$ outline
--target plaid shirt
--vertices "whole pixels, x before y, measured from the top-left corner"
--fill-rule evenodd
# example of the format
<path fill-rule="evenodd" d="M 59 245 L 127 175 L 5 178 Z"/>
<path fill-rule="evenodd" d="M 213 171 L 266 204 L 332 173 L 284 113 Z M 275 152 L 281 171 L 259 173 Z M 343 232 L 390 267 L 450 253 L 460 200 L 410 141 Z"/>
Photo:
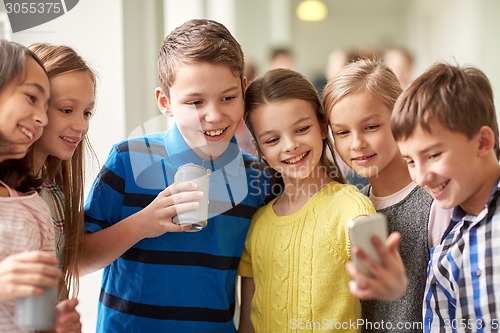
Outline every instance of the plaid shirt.
<path fill-rule="evenodd" d="M 498 180 L 485 207 L 477 216 L 469 215 L 459 207 L 455 207 L 449 228 L 440 244 L 431 250 L 431 257 L 428 267 L 428 273 L 423 312 L 425 332 L 498 332 L 500 327 L 500 184 Z"/>

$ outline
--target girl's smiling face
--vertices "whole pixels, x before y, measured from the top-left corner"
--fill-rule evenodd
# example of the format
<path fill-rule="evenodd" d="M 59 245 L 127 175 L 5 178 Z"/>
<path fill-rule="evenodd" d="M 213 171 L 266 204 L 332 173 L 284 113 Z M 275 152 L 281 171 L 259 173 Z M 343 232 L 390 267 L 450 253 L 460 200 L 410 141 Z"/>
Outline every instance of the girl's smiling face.
<path fill-rule="evenodd" d="M 42 136 L 35 144 L 36 148 L 35 157 L 39 165 L 43 164 L 48 155 L 54 156 L 62 160 L 70 160 L 77 147 L 88 131 L 91 117 L 93 113 L 95 97 L 94 88 L 94 84 L 89 73 L 85 71 L 76 71 L 53 76 L 50 81 L 51 88 L 51 100 L 48 112 L 49 123 L 45 128 Z"/>
<path fill-rule="evenodd" d="M 8 152 L 8 156 L 1 156 L 3 160 L 8 158 L 11 159 L 24 157 L 28 149 L 42 134 L 44 125 L 47 125 L 47 111 L 50 93 L 50 87 L 48 78 L 42 67 L 32 58 L 28 57 L 25 64 L 25 72 L 11 81 L 0 93 L 0 136 L 9 143 Z"/>
<path fill-rule="evenodd" d="M 381 102 L 372 98 L 366 93 L 362 92 L 346 96 L 333 106 L 329 116 L 329 120 L 334 138 L 336 150 L 344 162 L 357 173 L 362 176 L 368 178 L 378 176 L 378 173 L 383 171 L 399 153 L 397 144 L 392 134 L 390 124 L 391 111 Z"/>
<path fill-rule="evenodd" d="M 267 103 L 254 110 L 250 116 L 251 123 L 260 152 L 271 167 L 281 173 L 285 181 L 289 179 L 304 179 L 310 176 L 312 172 L 318 165 L 323 152 L 323 141 L 326 137 L 326 126 L 320 125 L 315 111 L 308 101 L 296 99 L 288 99 L 283 101 Z"/>

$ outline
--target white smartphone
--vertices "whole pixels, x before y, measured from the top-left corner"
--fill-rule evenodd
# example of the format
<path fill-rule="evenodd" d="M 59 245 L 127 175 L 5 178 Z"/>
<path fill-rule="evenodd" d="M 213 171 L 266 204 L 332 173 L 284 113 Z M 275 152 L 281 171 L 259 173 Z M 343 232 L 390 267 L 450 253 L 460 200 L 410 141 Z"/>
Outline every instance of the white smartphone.
<path fill-rule="evenodd" d="M 380 262 L 379 256 L 375 248 L 372 243 L 372 237 L 377 236 L 384 243 L 388 235 L 387 228 L 387 220 L 385 215 L 381 213 L 376 213 L 368 216 L 360 216 L 350 221 L 348 225 L 351 242 L 351 249 L 355 247 L 359 247 L 369 256 L 376 261 Z M 364 266 L 357 259 L 353 254 L 351 258 L 361 272 L 366 274 L 367 272 Z"/>

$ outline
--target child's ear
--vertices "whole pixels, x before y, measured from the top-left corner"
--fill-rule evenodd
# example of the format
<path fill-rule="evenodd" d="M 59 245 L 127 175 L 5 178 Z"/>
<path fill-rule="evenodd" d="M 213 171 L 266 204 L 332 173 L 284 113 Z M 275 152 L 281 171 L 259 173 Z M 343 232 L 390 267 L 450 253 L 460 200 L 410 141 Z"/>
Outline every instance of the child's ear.
<path fill-rule="evenodd" d="M 255 154 L 259 155 L 263 155 L 260 152 L 258 145 L 255 139 L 252 139 L 252 145 L 255 151 Z"/>
<path fill-rule="evenodd" d="M 242 91 L 245 92 L 247 87 L 248 82 L 246 77 L 243 77 L 242 84 Z"/>
<path fill-rule="evenodd" d="M 494 132 L 491 127 L 487 126 L 482 126 L 479 131 L 478 136 L 479 142 L 479 146 L 478 153 L 480 157 L 482 157 L 486 156 L 491 153 L 494 149 L 495 145 L 495 136 Z"/>
<path fill-rule="evenodd" d="M 324 123 L 320 125 L 321 127 L 321 132 L 322 138 L 323 140 L 327 138 L 328 132 L 328 125 L 325 123 Z"/>
<path fill-rule="evenodd" d="M 266 159 L 259 148 L 257 141 L 254 139 L 252 139 L 252 144 L 255 149 L 255 154 L 263 160 L 266 161 Z"/>
<path fill-rule="evenodd" d="M 169 117 L 173 116 L 172 115 L 170 104 L 168 99 L 162 91 L 160 87 L 155 88 L 155 97 L 158 108 L 160 112 Z"/>

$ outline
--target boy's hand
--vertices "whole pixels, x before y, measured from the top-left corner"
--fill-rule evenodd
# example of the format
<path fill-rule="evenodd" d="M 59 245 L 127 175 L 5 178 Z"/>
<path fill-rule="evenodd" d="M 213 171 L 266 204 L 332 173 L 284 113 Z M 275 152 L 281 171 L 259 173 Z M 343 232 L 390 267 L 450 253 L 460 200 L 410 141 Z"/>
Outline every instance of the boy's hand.
<path fill-rule="evenodd" d="M 381 263 L 379 264 L 373 260 L 359 248 L 354 248 L 352 255 L 356 256 L 364 265 L 368 272 L 367 276 L 360 272 L 352 262 L 347 263 L 347 270 L 353 279 L 349 284 L 350 291 L 355 296 L 363 300 L 372 299 L 376 299 L 388 301 L 393 301 L 398 299 L 405 294 L 408 284 L 408 278 L 407 278 L 404 265 L 399 253 L 399 246 L 401 239 L 401 235 L 397 232 L 393 232 L 387 239 L 385 247 L 378 237 L 374 237 L 372 241 L 381 259 Z"/>
<path fill-rule="evenodd" d="M 0 262 L 0 301 L 12 299 L 19 297 L 38 296 L 43 293 L 45 287 L 51 287 L 56 288 L 58 284 L 58 280 L 63 275 L 58 267 L 58 261 L 53 255 L 40 251 L 30 251 L 11 255 Z"/>
<path fill-rule="evenodd" d="M 181 226 L 172 222 L 173 217 L 180 213 L 197 209 L 199 206 L 199 200 L 205 195 L 200 191 L 196 191 L 197 185 L 192 182 L 184 182 L 180 183 L 174 183 L 158 194 L 156 198 L 146 207 L 143 210 L 143 222 L 141 226 L 143 228 L 144 238 L 150 238 L 159 236 L 167 232 L 183 232 L 190 229 L 191 225 Z"/>
<path fill-rule="evenodd" d="M 76 307 L 78 304 L 78 299 L 62 300 L 60 303 L 56 305 L 56 323 L 54 331 L 57 333 L 81 333 L 82 326 L 80 319 L 80 315 L 76 309 Z"/>

